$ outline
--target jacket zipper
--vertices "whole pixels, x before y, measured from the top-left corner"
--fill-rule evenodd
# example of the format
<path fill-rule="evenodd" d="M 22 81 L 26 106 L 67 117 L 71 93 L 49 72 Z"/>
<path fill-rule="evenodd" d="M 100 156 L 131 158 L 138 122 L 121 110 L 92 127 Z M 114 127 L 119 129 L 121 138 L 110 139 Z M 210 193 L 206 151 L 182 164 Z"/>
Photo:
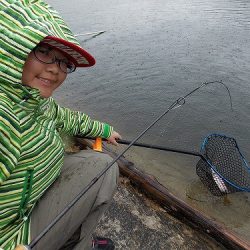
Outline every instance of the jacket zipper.
<path fill-rule="evenodd" d="M 33 182 L 34 170 L 32 169 L 28 169 L 27 172 L 27 174 L 24 181 L 24 184 L 22 196 L 19 209 L 19 216 L 25 220 L 27 217 L 25 215 L 25 209 L 29 200 L 31 194 Z M 28 189 L 28 193 L 27 191 Z"/>

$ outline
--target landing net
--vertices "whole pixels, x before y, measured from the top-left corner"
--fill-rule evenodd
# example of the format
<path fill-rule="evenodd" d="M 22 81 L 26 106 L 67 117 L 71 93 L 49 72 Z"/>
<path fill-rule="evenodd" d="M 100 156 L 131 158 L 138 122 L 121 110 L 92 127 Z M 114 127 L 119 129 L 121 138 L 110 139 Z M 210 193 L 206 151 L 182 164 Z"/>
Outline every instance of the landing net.
<path fill-rule="evenodd" d="M 203 154 L 206 159 L 206 162 L 204 159 L 200 159 L 196 166 L 196 172 L 205 186 L 206 186 L 213 195 L 220 196 L 231 193 L 242 191 L 250 192 L 250 169 L 245 159 L 241 153 L 238 147 L 237 143 L 235 139 L 223 135 L 215 134 L 211 134 L 205 138 L 201 149 L 201 153 Z"/>

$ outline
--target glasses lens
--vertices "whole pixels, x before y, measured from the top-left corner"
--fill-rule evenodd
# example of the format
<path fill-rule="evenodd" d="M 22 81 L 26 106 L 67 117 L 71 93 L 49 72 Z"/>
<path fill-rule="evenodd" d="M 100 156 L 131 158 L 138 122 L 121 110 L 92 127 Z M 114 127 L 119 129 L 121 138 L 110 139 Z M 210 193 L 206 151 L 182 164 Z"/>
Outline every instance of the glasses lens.
<path fill-rule="evenodd" d="M 51 64 L 49 63 L 54 63 L 54 57 L 51 51 L 52 49 L 48 47 L 44 46 L 38 46 L 34 49 L 34 53 L 37 59 L 44 63 Z"/>
<path fill-rule="evenodd" d="M 51 48 L 47 46 L 41 45 L 43 46 L 37 46 L 34 50 L 35 57 L 41 62 L 43 63 L 50 64 L 57 63 L 62 71 L 65 73 L 71 73 L 75 71 L 76 67 L 73 62 L 70 61 L 66 59 L 57 59 L 53 52 L 53 48 Z"/>
<path fill-rule="evenodd" d="M 76 67 L 73 62 L 65 60 L 60 60 L 59 63 L 61 70 L 66 73 L 71 73 L 75 71 Z"/>

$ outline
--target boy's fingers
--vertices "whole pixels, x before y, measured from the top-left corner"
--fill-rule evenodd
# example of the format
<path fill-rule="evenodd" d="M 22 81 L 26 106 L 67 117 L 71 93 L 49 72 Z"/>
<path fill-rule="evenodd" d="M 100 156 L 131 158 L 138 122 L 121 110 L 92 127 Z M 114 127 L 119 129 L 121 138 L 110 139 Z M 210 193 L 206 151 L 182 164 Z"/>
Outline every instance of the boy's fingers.
<path fill-rule="evenodd" d="M 119 144 L 117 143 L 116 138 L 114 138 L 109 142 L 116 146 Z"/>

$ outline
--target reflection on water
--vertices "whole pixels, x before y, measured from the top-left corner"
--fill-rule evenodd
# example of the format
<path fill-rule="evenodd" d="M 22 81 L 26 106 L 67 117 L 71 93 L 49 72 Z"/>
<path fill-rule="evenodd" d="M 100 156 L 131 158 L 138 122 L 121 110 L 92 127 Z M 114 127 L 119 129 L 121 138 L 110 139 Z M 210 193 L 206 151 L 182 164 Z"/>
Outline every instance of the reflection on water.
<path fill-rule="evenodd" d="M 202 185 L 200 181 L 196 180 L 187 185 L 186 194 L 189 204 L 191 204 L 195 207 L 201 209 L 214 218 L 218 218 L 222 221 L 225 221 L 228 227 L 233 230 L 237 228 L 239 233 L 240 232 L 247 236 L 249 232 L 245 232 L 240 228 L 244 228 L 247 224 L 248 226 L 250 221 L 250 216 L 249 211 L 250 203 L 249 196 L 244 193 L 239 193 L 231 194 L 226 196 L 218 197 L 214 196 Z"/>
<path fill-rule="evenodd" d="M 134 138 L 175 100 L 191 91 L 205 81 L 222 80 L 229 88 L 232 96 L 234 112 L 231 111 L 227 93 L 223 87 L 218 84 L 209 85 L 187 99 L 184 106 L 172 111 L 151 129 L 140 141 L 155 144 L 189 150 L 198 150 L 204 137 L 213 132 L 222 133 L 236 138 L 240 148 L 247 159 L 250 159 L 250 135 L 249 131 L 250 117 L 250 88 L 249 84 L 250 74 L 249 68 L 250 62 L 250 1 L 246 0 L 160 0 L 156 1 L 150 0 L 84 0 L 47 0 L 61 12 L 76 34 L 105 30 L 106 32 L 96 38 L 78 37 L 83 46 L 95 56 L 97 63 L 93 68 L 79 70 L 67 80 L 55 97 L 63 105 L 86 112 L 96 118 L 113 124 L 118 131 L 128 140 Z M 250 236 L 250 207 L 249 194 L 241 193 L 229 195 L 227 201 L 222 198 L 214 197 L 205 190 L 195 173 L 196 159 L 192 157 L 160 152 L 154 150 L 132 149 L 125 155 L 140 167 L 157 177 L 159 181 L 184 200 L 225 224 L 249 240 Z"/>

